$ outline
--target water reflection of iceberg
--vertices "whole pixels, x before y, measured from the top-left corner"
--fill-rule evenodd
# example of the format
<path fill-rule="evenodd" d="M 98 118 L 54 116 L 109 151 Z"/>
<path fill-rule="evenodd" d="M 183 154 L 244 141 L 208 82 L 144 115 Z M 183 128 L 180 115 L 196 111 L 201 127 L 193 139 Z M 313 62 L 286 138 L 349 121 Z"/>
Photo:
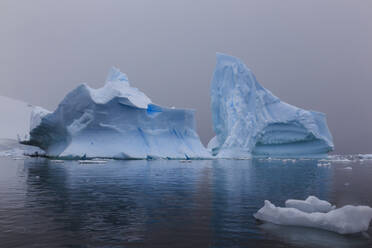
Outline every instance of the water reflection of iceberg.
<path fill-rule="evenodd" d="M 181 163 L 177 161 L 160 160 L 148 161 L 110 161 L 105 165 L 80 165 L 75 161 L 66 161 L 62 164 L 31 160 L 25 161 L 27 213 L 32 211 L 32 218 L 27 223 L 40 233 L 53 226 L 53 230 L 48 230 L 48 235 L 33 234 L 35 239 L 59 239 L 63 234 L 64 239 L 57 242 L 64 245 L 77 246 L 84 244 L 91 244 L 99 246 L 111 245 L 175 247 L 192 242 L 195 247 L 206 247 L 211 244 L 215 247 L 236 247 L 236 243 L 246 246 L 259 247 L 264 244 L 280 244 L 285 247 L 286 242 L 277 237 L 263 240 L 269 232 L 259 228 L 252 215 L 262 204 L 264 199 L 275 198 L 273 202 L 282 205 L 287 198 L 304 198 L 310 194 L 329 199 L 329 186 L 332 182 L 330 169 L 317 167 L 317 160 L 308 160 L 292 162 L 277 160 L 223 160 L 193 161 L 189 163 Z M 35 219 L 41 220 L 34 224 Z"/>
<path fill-rule="evenodd" d="M 280 240 L 291 245 L 310 248 L 314 247 L 321 248 L 328 248 L 335 247 L 339 248 L 360 247 L 368 247 L 369 244 L 367 239 L 361 236 L 363 234 L 350 235 L 346 236 L 327 231 L 309 228 L 297 227 L 285 226 L 281 226 L 269 223 L 264 223 L 259 225 L 259 228 L 273 237 L 272 238 Z"/>
<path fill-rule="evenodd" d="M 219 194 L 225 190 L 230 194 L 225 196 L 237 198 L 237 197 L 248 196 L 257 206 L 261 206 L 265 199 L 272 199 L 274 204 L 284 205 L 285 200 L 290 199 L 304 199 L 309 195 L 314 195 L 322 199 L 329 199 L 330 195 L 330 187 L 332 183 L 332 171 L 328 168 L 320 168 L 316 165 L 318 160 L 298 160 L 291 162 L 279 159 L 273 160 L 254 159 L 252 160 L 217 160 L 213 161 L 214 173 L 214 183 L 218 190 Z"/>
<path fill-rule="evenodd" d="M 332 171 L 328 168 L 321 168 L 317 166 L 317 160 L 296 160 L 295 162 L 279 160 L 273 160 L 254 159 L 252 160 L 216 160 L 212 162 L 213 170 L 213 212 L 214 216 L 213 221 L 215 236 L 222 237 L 217 241 L 216 245 L 220 247 L 228 247 L 235 244 L 231 237 L 237 237 L 237 233 L 245 233 L 245 237 L 239 237 L 240 244 L 256 244 L 258 248 L 261 243 L 253 240 L 260 240 L 265 233 L 261 231 L 257 232 L 257 224 L 252 216 L 262 205 L 265 199 L 271 199 L 277 204 L 283 205 L 285 201 L 290 198 L 305 198 L 309 195 L 315 195 L 324 199 L 329 199 L 330 193 L 330 187 L 332 180 Z M 275 244 L 281 243 L 280 240 L 274 239 Z"/>
<path fill-rule="evenodd" d="M 195 161 L 187 164 L 183 164 L 176 161 L 159 160 L 149 161 L 144 160 L 130 161 L 108 161 L 105 166 L 95 164 L 87 165 L 79 165 L 77 161 L 66 161 L 62 164 L 54 164 L 47 160 L 41 161 L 25 161 L 24 167 L 27 172 L 27 178 L 26 185 L 28 210 L 33 210 L 33 219 L 42 220 L 35 224 L 37 232 L 44 230 L 48 231 L 48 239 L 58 239 L 60 234 L 65 234 L 65 239 L 58 241 L 65 245 L 75 246 L 83 244 L 120 245 L 134 245 L 155 246 L 161 244 L 186 243 L 194 239 L 193 244 L 204 247 L 210 242 L 211 237 L 209 229 L 210 207 L 211 200 L 208 196 L 210 189 L 209 177 L 211 161 Z M 34 235 L 38 240 L 45 240 L 40 235 Z M 49 226 L 53 226 L 57 231 L 49 230 Z"/>

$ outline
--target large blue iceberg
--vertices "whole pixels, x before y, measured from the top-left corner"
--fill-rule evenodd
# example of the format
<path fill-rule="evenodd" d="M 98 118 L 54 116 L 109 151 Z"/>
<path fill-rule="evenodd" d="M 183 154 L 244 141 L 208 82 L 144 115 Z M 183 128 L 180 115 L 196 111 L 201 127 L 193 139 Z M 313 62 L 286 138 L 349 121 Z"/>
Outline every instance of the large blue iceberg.
<path fill-rule="evenodd" d="M 114 67 L 108 75 L 105 85 L 98 89 L 93 89 L 85 84 L 79 86 L 67 95 L 54 112 L 50 113 L 40 108 L 33 112 L 29 143 L 41 147 L 48 156 L 70 158 L 93 157 L 127 159 L 165 158 L 174 159 L 207 158 L 211 156 L 200 141 L 199 137 L 195 130 L 194 110 L 188 110 L 162 107 L 152 103 L 146 95 L 137 89 L 130 86 L 126 75 Z"/>
<path fill-rule="evenodd" d="M 327 126 L 325 114 L 319 112 L 304 110 L 286 103 L 282 101 L 258 83 L 254 75 L 249 68 L 237 58 L 222 54 L 217 54 L 217 63 L 214 73 L 211 89 L 211 100 L 213 119 L 213 125 L 216 136 L 209 142 L 208 147 L 218 158 L 248 158 L 252 156 L 273 156 L 278 157 L 317 156 L 326 154 L 333 149 L 332 137 Z"/>

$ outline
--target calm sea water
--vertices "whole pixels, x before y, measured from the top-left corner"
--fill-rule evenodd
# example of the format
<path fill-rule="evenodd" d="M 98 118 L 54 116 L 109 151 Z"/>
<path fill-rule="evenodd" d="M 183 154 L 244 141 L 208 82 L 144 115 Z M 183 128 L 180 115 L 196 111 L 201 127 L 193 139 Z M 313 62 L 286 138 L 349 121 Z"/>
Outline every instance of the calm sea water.
<path fill-rule="evenodd" d="M 277 205 L 283 206 L 286 199 L 291 198 L 303 199 L 310 195 L 314 195 L 340 206 L 348 204 L 360 204 L 372 206 L 372 162 L 333 163 L 329 166 L 319 166 L 318 160 L 211 160 L 182 163 L 178 161 L 110 161 L 106 164 L 81 165 L 76 161 L 68 161 L 57 163 L 44 159 L 36 159 L 14 160 L 10 158 L 0 158 L 0 247 L 172 247 L 339 247 L 372 247 L 371 231 L 365 234 L 344 236 L 325 231 L 304 228 L 286 227 L 256 222 L 252 215 L 262 206 L 264 200 L 268 199 Z"/>

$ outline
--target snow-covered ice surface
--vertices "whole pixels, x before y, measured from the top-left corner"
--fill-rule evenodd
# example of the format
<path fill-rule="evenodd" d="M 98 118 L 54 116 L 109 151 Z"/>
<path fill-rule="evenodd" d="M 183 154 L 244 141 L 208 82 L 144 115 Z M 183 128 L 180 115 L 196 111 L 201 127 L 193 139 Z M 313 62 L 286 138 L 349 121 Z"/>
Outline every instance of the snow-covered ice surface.
<path fill-rule="evenodd" d="M 317 212 L 321 212 L 326 213 L 336 208 L 334 207 L 336 206 L 332 206 L 332 204 L 326 201 L 320 199 L 314 196 L 310 196 L 305 200 L 288 199 L 285 203 L 286 208 L 295 208 L 304 212 L 310 213 Z"/>
<path fill-rule="evenodd" d="M 287 208 L 277 207 L 269 201 L 265 200 L 264 206 L 255 213 L 254 217 L 259 220 L 280 225 L 295 226 L 308 227 L 321 229 L 336 232 L 340 234 L 349 234 L 363 232 L 368 230 L 370 222 L 372 218 L 372 208 L 365 206 L 353 206 L 349 205 L 323 213 L 319 212 L 309 213 L 301 211 L 295 208 Z"/>
<path fill-rule="evenodd" d="M 304 110 L 286 103 L 281 100 L 259 84 L 251 70 L 237 58 L 222 54 L 217 54 L 217 63 L 212 81 L 211 94 L 213 121 L 213 125 L 216 136 L 209 142 L 208 147 L 219 158 L 248 158 L 252 155 L 261 156 L 281 156 L 286 157 L 309 156 L 321 156 L 333 150 L 333 142 L 331 134 L 327 126 L 325 114 L 318 112 Z"/>
<path fill-rule="evenodd" d="M 36 112 L 34 118 L 36 124 L 30 133 L 30 143 L 38 146 L 45 150 L 48 156 L 68 158 L 92 157 L 128 159 L 163 158 L 175 159 L 204 158 L 212 157 L 202 144 L 195 129 L 194 110 L 189 110 L 163 107 L 153 104 L 147 96 L 137 89 L 130 86 L 127 76 L 115 68 L 112 68 L 103 87 L 98 89 L 93 89 L 85 84 L 80 85 L 66 96 L 53 113 L 46 114 L 42 111 Z"/>
<path fill-rule="evenodd" d="M 29 129 L 31 130 L 38 126 L 41 122 L 42 118 L 51 112 L 41 107 L 37 106 L 35 106 L 32 110 L 30 118 L 30 124 Z"/>

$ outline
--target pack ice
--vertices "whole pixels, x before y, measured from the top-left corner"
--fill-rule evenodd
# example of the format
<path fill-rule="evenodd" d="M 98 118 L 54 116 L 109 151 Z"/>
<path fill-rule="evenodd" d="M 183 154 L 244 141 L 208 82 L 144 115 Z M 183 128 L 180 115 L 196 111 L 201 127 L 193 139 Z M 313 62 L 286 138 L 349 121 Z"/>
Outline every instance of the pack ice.
<path fill-rule="evenodd" d="M 54 112 L 45 114 L 45 111 L 34 111 L 32 117 L 33 128 L 30 132 L 30 143 L 38 146 L 45 150 L 48 156 L 72 158 L 85 157 L 103 157 L 124 159 L 167 158 L 173 159 L 204 158 L 210 157 L 208 152 L 201 143 L 198 135 L 195 130 L 194 110 L 179 109 L 162 107 L 153 103 L 146 95 L 137 89 L 130 86 L 127 76 L 115 68 L 112 68 L 103 87 L 98 89 L 94 89 L 85 84 L 80 85 L 66 96 Z"/>
<path fill-rule="evenodd" d="M 252 155 L 285 157 L 292 156 L 315 156 L 324 155 L 333 149 L 332 137 L 327 126 L 325 114 L 318 112 L 305 110 L 283 102 L 269 91 L 259 84 L 251 70 L 237 58 L 222 54 L 217 54 L 217 62 L 212 81 L 211 92 L 211 102 L 213 118 L 213 126 L 216 136 L 209 142 L 208 147 L 215 156 L 222 158 L 248 158 Z"/>

